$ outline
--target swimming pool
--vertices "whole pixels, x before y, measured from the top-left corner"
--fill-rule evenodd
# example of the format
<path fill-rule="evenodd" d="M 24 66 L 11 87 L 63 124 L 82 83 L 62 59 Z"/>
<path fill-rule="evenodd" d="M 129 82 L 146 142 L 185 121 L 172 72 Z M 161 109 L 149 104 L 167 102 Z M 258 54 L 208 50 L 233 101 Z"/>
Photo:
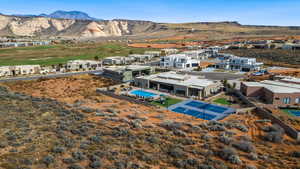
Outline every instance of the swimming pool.
<path fill-rule="evenodd" d="M 141 90 L 134 90 L 130 92 L 132 94 L 140 97 L 149 98 L 157 96 L 157 94 L 145 91 Z"/>

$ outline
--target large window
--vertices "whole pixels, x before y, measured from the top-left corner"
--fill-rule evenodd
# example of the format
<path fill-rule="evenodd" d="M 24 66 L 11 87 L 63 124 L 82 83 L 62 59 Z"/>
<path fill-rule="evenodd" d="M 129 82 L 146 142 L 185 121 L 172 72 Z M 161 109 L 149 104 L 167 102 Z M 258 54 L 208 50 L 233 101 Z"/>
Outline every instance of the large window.
<path fill-rule="evenodd" d="M 295 101 L 296 104 L 299 104 L 300 102 L 300 98 L 296 98 Z"/>
<path fill-rule="evenodd" d="M 287 98 L 283 98 L 283 103 L 286 104 L 290 104 L 291 100 L 291 98 L 289 97 L 285 97 Z"/>

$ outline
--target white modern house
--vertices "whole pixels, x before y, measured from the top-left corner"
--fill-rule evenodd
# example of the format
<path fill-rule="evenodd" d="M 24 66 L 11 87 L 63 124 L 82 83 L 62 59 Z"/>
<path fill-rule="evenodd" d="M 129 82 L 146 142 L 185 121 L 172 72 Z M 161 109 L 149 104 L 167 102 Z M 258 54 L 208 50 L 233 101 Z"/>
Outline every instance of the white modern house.
<path fill-rule="evenodd" d="M 169 55 L 178 53 L 180 51 L 177 49 L 171 48 L 168 48 L 160 50 L 166 55 Z"/>
<path fill-rule="evenodd" d="M 11 76 L 24 75 L 39 74 L 41 69 L 40 65 L 21 65 L 19 66 L 4 66 L 0 67 L 0 77 Z"/>
<path fill-rule="evenodd" d="M 256 61 L 256 58 L 246 58 L 234 56 L 228 59 L 225 59 L 220 62 L 216 65 L 216 68 L 220 69 L 231 70 L 242 71 L 247 72 L 252 71 L 256 71 L 261 69 L 263 65 L 263 63 L 259 62 Z"/>
<path fill-rule="evenodd" d="M 192 50 L 190 51 L 186 51 L 182 53 L 184 54 L 188 57 L 191 57 L 192 59 L 203 60 L 207 59 L 209 58 L 209 54 L 205 51 L 207 50 Z"/>
<path fill-rule="evenodd" d="M 147 89 L 151 89 L 176 95 L 185 97 L 189 97 L 197 99 L 201 99 L 205 97 L 211 96 L 217 93 L 221 90 L 222 86 L 222 84 L 218 81 L 214 81 L 202 78 L 202 77 L 191 75 L 182 74 L 171 71 L 172 72 L 167 72 L 156 74 L 145 76 L 136 77 L 134 80 L 136 86 Z"/>
<path fill-rule="evenodd" d="M 161 55 L 161 51 L 147 51 L 143 54 L 148 55 L 150 55 L 152 57 L 159 57 Z"/>
<path fill-rule="evenodd" d="M 192 58 L 187 56 L 184 54 L 173 54 L 175 55 L 170 55 L 163 57 L 161 57 L 160 64 L 161 67 L 172 68 L 182 69 L 186 69 L 191 68 L 198 67 L 200 63 L 200 61 L 196 59 L 192 59 Z"/>
<path fill-rule="evenodd" d="M 133 54 L 129 55 L 130 58 L 134 58 L 135 61 L 140 62 L 150 61 L 154 56 L 153 55 L 143 54 Z"/>
<path fill-rule="evenodd" d="M 114 56 L 112 57 L 108 57 L 104 59 L 103 59 L 102 63 L 104 64 L 102 65 L 124 65 L 132 63 L 135 61 L 135 58 L 131 57 L 119 56 Z"/>
<path fill-rule="evenodd" d="M 89 70 L 97 70 L 101 68 L 101 63 L 100 61 L 88 60 L 72 60 L 74 61 L 69 61 L 67 64 L 66 69 L 69 71 L 75 71 L 84 70 L 82 71 Z"/>

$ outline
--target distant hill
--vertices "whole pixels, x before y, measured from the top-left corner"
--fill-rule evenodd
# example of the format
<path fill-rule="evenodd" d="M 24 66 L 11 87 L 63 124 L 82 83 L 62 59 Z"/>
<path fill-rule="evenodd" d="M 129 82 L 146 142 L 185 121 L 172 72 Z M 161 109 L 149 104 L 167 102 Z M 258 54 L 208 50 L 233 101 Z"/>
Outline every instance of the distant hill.
<path fill-rule="evenodd" d="M 86 13 L 85 12 L 77 11 L 67 11 L 59 10 L 50 14 L 46 14 L 44 13 L 39 15 L 27 14 L 13 14 L 13 16 L 24 17 L 46 17 L 50 18 L 65 19 L 83 20 L 90 20 L 97 21 L 102 20 L 104 19 L 99 19 L 91 17 Z"/>
<path fill-rule="evenodd" d="M 170 40 L 208 40 L 229 39 L 235 37 L 259 37 L 282 36 L 295 36 L 300 35 L 300 27 L 267 26 L 242 25 L 237 22 L 205 22 L 183 23 L 158 23 L 149 21 L 129 20 L 124 19 L 106 20 L 96 19 L 83 12 L 75 11 L 57 11 L 51 14 L 31 15 L 0 15 L 0 36 L 24 36 L 47 37 L 85 38 L 110 38 L 119 39 L 125 37 L 138 40 L 145 39 L 156 39 L 161 41 Z"/>
<path fill-rule="evenodd" d="M 68 19 L 85 20 L 101 20 L 103 19 L 98 19 L 91 17 L 86 13 L 79 11 L 65 11 L 60 10 L 56 11 L 48 15 L 46 14 L 42 14 L 39 16 L 54 18 Z"/>

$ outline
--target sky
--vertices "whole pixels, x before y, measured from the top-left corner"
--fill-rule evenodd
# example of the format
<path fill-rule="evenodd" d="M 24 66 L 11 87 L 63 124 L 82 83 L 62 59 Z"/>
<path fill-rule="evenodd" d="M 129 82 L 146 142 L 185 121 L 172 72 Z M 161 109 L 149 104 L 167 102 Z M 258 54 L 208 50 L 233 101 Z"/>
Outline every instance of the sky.
<path fill-rule="evenodd" d="M 7 14 L 39 14 L 44 13 L 48 14 L 58 10 L 64 10 L 69 11 L 74 10 L 86 12 L 92 17 L 104 19 L 121 19 L 144 20 L 159 22 L 177 23 L 190 22 L 203 22 L 226 21 L 237 21 L 242 24 L 253 25 L 267 25 L 290 26 L 300 26 L 300 0 L 0 0 L 0 13 Z"/>

